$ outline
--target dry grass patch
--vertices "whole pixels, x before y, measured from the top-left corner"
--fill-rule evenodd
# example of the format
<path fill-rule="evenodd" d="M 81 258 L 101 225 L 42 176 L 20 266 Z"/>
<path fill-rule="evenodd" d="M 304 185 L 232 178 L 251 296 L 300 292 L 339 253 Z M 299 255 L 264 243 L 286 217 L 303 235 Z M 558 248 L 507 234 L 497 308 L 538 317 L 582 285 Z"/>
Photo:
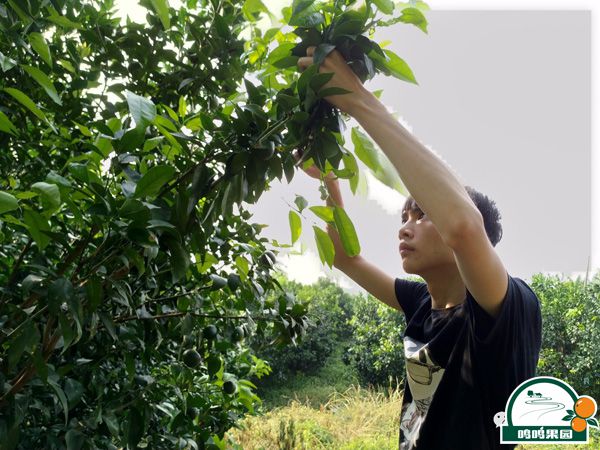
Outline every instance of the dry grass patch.
<path fill-rule="evenodd" d="M 285 407 L 276 408 L 263 416 L 246 418 L 242 423 L 243 430 L 232 430 L 229 434 L 244 449 L 322 449 L 397 449 L 399 418 L 402 395 L 401 390 L 389 389 L 385 392 L 361 388 L 360 386 L 352 386 L 343 393 L 333 392 L 328 401 L 317 409 L 311 407 L 308 402 L 302 403 L 297 399 L 293 400 Z"/>

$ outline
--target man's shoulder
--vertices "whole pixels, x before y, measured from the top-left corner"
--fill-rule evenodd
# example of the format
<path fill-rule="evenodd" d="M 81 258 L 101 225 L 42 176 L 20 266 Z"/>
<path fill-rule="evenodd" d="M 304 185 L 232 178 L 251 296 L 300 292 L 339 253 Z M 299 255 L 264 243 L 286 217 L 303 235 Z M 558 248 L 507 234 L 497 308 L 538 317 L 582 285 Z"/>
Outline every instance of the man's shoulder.
<path fill-rule="evenodd" d="M 540 303 L 539 299 L 537 295 L 526 281 L 518 277 L 514 277 L 509 274 L 509 280 L 512 280 L 513 288 L 513 295 L 518 295 L 523 298 L 524 301 L 529 302 L 538 307 Z"/>

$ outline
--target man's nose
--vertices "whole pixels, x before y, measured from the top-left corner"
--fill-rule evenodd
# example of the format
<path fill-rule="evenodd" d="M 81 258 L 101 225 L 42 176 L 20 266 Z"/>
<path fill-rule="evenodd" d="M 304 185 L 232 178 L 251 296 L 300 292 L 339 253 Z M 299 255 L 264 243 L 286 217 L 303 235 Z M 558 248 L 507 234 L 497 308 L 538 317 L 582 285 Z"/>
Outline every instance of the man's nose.
<path fill-rule="evenodd" d="M 398 236 L 399 240 L 401 240 L 406 237 L 410 237 L 412 234 L 412 232 L 407 225 L 403 225 L 399 230 Z"/>

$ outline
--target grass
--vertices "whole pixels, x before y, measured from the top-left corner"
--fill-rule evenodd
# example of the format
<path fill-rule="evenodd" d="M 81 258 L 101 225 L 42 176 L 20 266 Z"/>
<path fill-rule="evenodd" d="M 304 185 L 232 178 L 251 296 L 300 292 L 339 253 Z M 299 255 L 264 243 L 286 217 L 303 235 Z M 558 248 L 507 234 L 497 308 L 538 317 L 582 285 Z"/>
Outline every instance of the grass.
<path fill-rule="evenodd" d="M 282 382 L 268 381 L 268 388 L 261 387 L 265 383 L 259 384 L 258 396 L 263 400 L 263 412 L 270 411 L 276 408 L 286 406 L 293 401 L 318 409 L 322 405 L 326 404 L 334 393 L 344 392 L 354 385 L 359 385 L 358 378 L 354 370 L 342 362 L 342 345 L 340 345 L 328 359 L 320 370 L 313 375 L 300 374 Z"/>
<path fill-rule="evenodd" d="M 381 390 L 360 388 L 356 375 L 349 367 L 344 365 L 339 352 L 330 357 L 319 372 L 311 376 L 299 375 L 283 383 L 279 383 L 259 391 L 264 403 L 259 416 L 248 417 L 241 422 L 242 429 L 231 429 L 227 435 L 228 441 L 238 443 L 229 448 L 248 450 L 330 449 L 335 450 L 398 450 L 399 415 L 402 399 L 402 390 L 390 388 Z M 591 428 L 589 445 L 517 445 L 516 450 L 547 450 L 570 449 L 575 450 L 600 448 L 600 431 Z"/>
<path fill-rule="evenodd" d="M 234 430 L 229 433 L 243 449 L 341 449 L 345 450 L 356 449 L 395 449 L 398 445 L 399 412 L 402 399 L 401 390 L 393 390 L 387 393 L 363 389 L 358 386 L 352 386 L 342 393 L 334 392 L 326 403 L 316 408 L 309 403 L 302 403 L 294 399 L 286 407 L 278 407 L 268 412 L 265 416 L 248 418 L 243 421 L 244 430 Z"/>

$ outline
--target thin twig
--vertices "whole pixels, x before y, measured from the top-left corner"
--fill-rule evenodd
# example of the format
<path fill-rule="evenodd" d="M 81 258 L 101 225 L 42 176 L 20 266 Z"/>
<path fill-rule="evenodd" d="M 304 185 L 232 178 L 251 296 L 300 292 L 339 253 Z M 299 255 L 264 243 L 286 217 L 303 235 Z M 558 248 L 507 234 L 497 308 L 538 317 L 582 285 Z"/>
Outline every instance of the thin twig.
<path fill-rule="evenodd" d="M 214 318 L 231 319 L 246 319 L 250 317 L 254 320 L 268 320 L 268 318 L 264 316 L 234 316 L 211 314 L 204 314 L 189 312 L 176 312 L 172 313 L 167 313 L 153 316 L 149 316 L 143 317 L 135 315 L 125 316 L 120 316 L 113 318 L 114 323 L 119 323 L 134 320 L 156 320 L 170 318 L 174 318 L 184 316 L 188 314 L 195 317 Z"/>

